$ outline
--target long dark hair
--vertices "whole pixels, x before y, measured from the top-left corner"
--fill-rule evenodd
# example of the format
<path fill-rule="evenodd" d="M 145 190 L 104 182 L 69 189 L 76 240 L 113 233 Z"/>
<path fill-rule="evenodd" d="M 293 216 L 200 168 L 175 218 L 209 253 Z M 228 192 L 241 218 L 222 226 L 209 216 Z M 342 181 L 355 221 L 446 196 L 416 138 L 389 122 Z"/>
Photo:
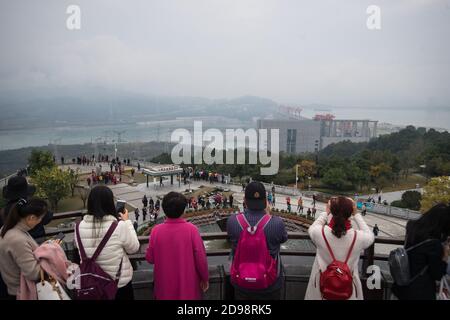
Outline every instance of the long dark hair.
<path fill-rule="evenodd" d="M 450 207 L 442 203 L 436 205 L 426 212 L 418 219 L 409 221 L 406 227 L 406 246 L 408 247 L 429 239 L 436 239 L 442 242 L 446 240 L 450 233 Z"/>
<path fill-rule="evenodd" d="M 21 199 L 16 203 L 12 206 L 6 218 L 4 225 L 1 230 L 0 236 L 3 238 L 9 230 L 13 228 L 19 223 L 21 219 L 25 218 L 31 215 L 34 215 L 38 217 L 42 217 L 47 213 L 48 205 L 46 201 L 38 198 L 34 198 L 29 200 Z"/>
<path fill-rule="evenodd" d="M 346 234 L 346 220 L 351 216 L 353 209 L 353 204 L 351 200 L 342 196 L 341 196 L 330 199 L 330 210 L 334 220 L 334 224 L 332 229 L 332 233 L 338 238 L 340 238 Z"/>
<path fill-rule="evenodd" d="M 88 198 L 87 209 L 87 214 L 94 216 L 95 220 L 102 220 L 104 216 L 111 215 L 117 218 L 118 217 L 114 201 L 114 197 L 113 193 L 109 187 L 101 185 L 95 187 L 91 190 Z"/>

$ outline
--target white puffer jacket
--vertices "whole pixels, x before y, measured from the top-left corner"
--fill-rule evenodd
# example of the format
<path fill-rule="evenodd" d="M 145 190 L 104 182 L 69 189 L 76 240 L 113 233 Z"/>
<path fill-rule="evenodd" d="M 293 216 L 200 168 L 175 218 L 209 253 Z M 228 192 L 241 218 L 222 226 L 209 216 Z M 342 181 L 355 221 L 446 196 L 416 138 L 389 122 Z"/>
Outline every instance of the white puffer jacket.
<path fill-rule="evenodd" d="M 115 278 L 118 271 L 121 259 L 123 258 L 122 269 L 118 287 L 121 288 L 128 284 L 132 280 L 133 270 L 127 254 L 132 254 L 138 252 L 140 245 L 131 220 L 119 222 L 111 237 L 97 259 L 96 262 L 101 268 L 113 278 Z M 104 217 L 101 223 L 96 222 L 94 230 L 94 217 L 91 215 L 85 215 L 79 226 L 81 241 L 88 257 L 92 256 L 111 225 L 116 219 L 110 215 Z M 75 245 L 78 246 L 75 236 Z"/>

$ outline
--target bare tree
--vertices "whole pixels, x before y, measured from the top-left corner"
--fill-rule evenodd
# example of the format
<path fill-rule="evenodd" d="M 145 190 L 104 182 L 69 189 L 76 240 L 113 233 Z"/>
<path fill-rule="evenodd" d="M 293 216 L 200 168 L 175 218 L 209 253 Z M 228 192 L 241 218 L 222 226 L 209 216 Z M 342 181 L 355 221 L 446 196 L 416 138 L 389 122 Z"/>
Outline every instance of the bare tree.
<path fill-rule="evenodd" d="M 83 202 L 83 208 L 86 208 L 86 202 L 89 196 L 90 190 L 90 188 L 83 186 L 76 186 L 77 191 L 80 198 Z"/>

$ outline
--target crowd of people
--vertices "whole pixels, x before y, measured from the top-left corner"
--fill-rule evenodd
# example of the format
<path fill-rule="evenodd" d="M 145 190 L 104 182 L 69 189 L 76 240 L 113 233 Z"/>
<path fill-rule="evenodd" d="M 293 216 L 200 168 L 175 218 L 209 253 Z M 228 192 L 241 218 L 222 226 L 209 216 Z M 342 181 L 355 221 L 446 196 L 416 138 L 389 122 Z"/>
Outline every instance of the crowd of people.
<path fill-rule="evenodd" d="M 228 197 L 220 192 L 215 192 L 210 194 L 202 194 L 195 197 L 190 197 L 187 202 L 186 209 L 192 209 L 196 210 L 200 208 L 204 209 L 208 209 L 215 208 L 213 209 L 226 208 L 233 208 L 234 198 L 231 193 Z"/>
<path fill-rule="evenodd" d="M 111 189 L 103 184 L 92 188 L 88 198 L 87 213 L 75 227 L 75 244 L 81 258 L 78 270 L 82 279 L 71 295 L 75 299 L 133 300 L 134 296 L 132 282 L 133 268 L 128 255 L 138 252 L 140 245 L 136 232 L 126 209 L 118 212 Z M 2 299 L 32 299 L 37 297 L 32 285 L 43 280 L 42 275 L 47 274 L 64 285 L 72 279 L 67 274 L 64 266 L 73 266 L 62 251 L 59 240 L 39 243 L 40 228 L 51 218 L 46 201 L 32 197 L 34 190 L 22 176 L 9 181 L 4 190 L 4 197 L 10 200 L 2 212 L 2 222 L 0 232 L 0 273 L 3 284 Z M 284 273 L 280 251 L 281 245 L 289 239 L 283 219 L 269 214 L 267 193 L 263 184 L 255 181 L 246 185 L 244 198 L 245 208 L 243 212 L 231 215 L 227 222 L 227 233 L 232 245 L 231 256 L 230 279 L 236 300 L 280 299 Z M 340 196 L 331 198 L 326 208 L 308 229 L 309 235 L 317 250 L 304 299 L 360 300 L 364 298 L 358 263 L 361 252 L 373 244 L 374 236 L 352 199 Z M 167 219 L 152 228 L 145 257 L 149 263 L 154 265 L 153 274 L 154 284 L 153 293 L 155 299 L 188 300 L 202 299 L 209 286 L 208 262 L 205 247 L 197 227 L 182 218 L 183 213 L 193 202 L 180 193 L 170 192 L 163 197 L 161 205 Z M 415 247 L 409 254 L 411 271 L 415 281 L 405 286 L 394 285 L 393 291 L 398 299 L 436 299 L 436 282 L 448 273 L 450 218 L 450 206 L 439 203 L 417 220 L 408 221 L 406 232 L 406 248 Z M 157 208 L 157 203 L 151 204 L 152 199 L 142 198 L 143 208 Z M 335 274 L 338 268 L 340 275 Z M 29 288 L 24 291 L 18 288 Z"/>
<path fill-rule="evenodd" d="M 186 179 L 191 178 L 195 181 L 206 181 L 212 184 L 213 183 L 218 183 L 227 184 L 231 182 L 231 178 L 229 174 L 222 173 L 211 171 L 198 169 L 194 171 L 191 171 L 185 168 L 183 173 L 182 175 L 186 184 Z"/>

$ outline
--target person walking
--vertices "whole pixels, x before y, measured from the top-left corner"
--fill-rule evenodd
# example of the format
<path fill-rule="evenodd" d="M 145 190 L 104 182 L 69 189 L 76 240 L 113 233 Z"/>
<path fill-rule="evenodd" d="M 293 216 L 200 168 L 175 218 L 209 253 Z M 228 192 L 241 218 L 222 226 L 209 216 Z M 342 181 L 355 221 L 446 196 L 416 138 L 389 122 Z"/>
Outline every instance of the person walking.
<path fill-rule="evenodd" d="M 376 223 L 373 228 L 373 230 L 374 236 L 378 236 L 379 232 L 379 228 Z"/>
<path fill-rule="evenodd" d="M 297 210 L 299 214 L 300 213 L 303 214 L 303 200 L 301 196 L 300 196 L 298 200 Z"/>

